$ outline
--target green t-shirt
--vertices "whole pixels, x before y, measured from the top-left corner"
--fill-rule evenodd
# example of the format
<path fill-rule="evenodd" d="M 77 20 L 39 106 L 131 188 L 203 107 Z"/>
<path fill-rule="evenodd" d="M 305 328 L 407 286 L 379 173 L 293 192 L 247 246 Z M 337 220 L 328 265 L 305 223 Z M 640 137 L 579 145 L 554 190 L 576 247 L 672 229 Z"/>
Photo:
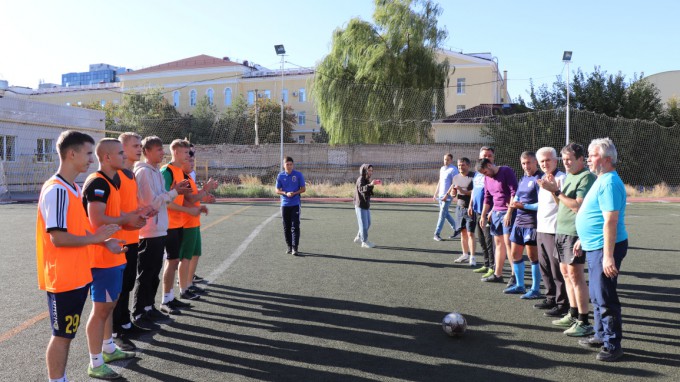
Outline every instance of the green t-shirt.
<path fill-rule="evenodd" d="M 573 175 L 568 173 L 561 191 L 566 196 L 573 199 L 584 198 L 597 178 L 597 177 L 585 168 L 580 173 Z M 565 235 L 578 236 L 575 225 L 576 213 L 574 212 L 563 203 L 560 203 L 557 215 L 557 224 L 556 233 Z"/>

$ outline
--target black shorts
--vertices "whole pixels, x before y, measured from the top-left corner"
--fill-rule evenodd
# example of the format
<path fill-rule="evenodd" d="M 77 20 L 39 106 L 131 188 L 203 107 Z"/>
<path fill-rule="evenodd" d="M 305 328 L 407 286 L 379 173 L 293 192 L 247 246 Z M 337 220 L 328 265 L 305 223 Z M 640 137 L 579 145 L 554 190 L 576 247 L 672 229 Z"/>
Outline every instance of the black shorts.
<path fill-rule="evenodd" d="M 456 205 L 456 209 L 455 216 L 456 226 L 460 229 L 466 229 L 468 233 L 474 234 L 477 225 L 476 214 L 472 216 L 467 215 L 468 208 Z"/>
<path fill-rule="evenodd" d="M 574 256 L 573 249 L 574 245 L 578 239 L 578 237 L 569 235 L 557 234 L 556 237 L 556 245 L 558 258 L 560 263 L 572 265 L 579 264 L 585 264 L 586 258 L 585 254 L 582 252 L 581 256 Z"/>
<path fill-rule="evenodd" d="M 88 296 L 90 284 L 71 291 L 55 293 L 47 292 L 48 307 L 53 336 L 73 339 L 76 334 L 81 322 L 81 316 L 83 308 Z"/>
<path fill-rule="evenodd" d="M 179 227 L 181 228 L 168 229 L 165 243 L 166 255 L 167 253 L 166 259 L 171 260 L 175 260 L 180 258 L 180 250 L 182 242 L 183 234 L 183 228 Z"/>

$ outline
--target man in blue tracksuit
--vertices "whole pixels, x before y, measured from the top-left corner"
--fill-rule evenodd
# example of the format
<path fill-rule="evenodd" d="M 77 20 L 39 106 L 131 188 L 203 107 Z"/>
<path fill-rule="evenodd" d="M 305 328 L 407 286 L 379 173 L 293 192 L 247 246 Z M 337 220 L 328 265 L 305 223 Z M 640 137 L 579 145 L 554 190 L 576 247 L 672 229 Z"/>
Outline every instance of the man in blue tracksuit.
<path fill-rule="evenodd" d="M 304 176 L 298 171 L 294 170 L 294 160 L 290 157 L 285 157 L 284 170 L 278 174 L 276 182 L 276 193 L 280 195 L 281 203 L 281 210 L 284 232 L 284 236 L 288 247 L 287 254 L 298 255 L 298 247 L 300 235 L 300 215 L 301 211 L 300 206 L 300 195 L 306 191 Z"/>

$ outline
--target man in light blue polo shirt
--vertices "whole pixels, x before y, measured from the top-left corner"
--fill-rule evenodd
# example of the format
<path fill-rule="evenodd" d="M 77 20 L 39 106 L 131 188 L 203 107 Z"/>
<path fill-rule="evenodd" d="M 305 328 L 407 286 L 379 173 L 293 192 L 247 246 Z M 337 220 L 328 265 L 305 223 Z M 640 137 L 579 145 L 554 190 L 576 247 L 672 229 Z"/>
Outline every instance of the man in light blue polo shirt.
<path fill-rule="evenodd" d="M 439 205 L 439 212 L 438 219 L 434 235 L 434 241 L 442 241 L 440 234 L 445 220 L 448 221 L 453 231 L 451 238 L 454 238 L 458 233 L 455 221 L 450 213 L 449 209 L 452 199 L 448 193 L 453 181 L 453 177 L 458 174 L 458 169 L 453 163 L 453 154 L 447 153 L 444 157 L 443 161 L 444 165 L 440 168 L 438 184 L 433 196 L 433 200 L 437 201 Z"/>
<path fill-rule="evenodd" d="M 304 178 L 301 172 L 294 170 L 294 160 L 290 157 L 285 157 L 284 170 L 278 174 L 276 182 L 276 193 L 280 195 L 282 220 L 283 220 L 284 236 L 288 247 L 287 254 L 298 255 L 298 247 L 300 235 L 300 218 L 301 208 L 300 210 L 301 199 L 300 195 L 306 191 L 305 182 Z"/>
<path fill-rule="evenodd" d="M 593 304 L 594 326 L 595 335 L 579 341 L 580 345 L 586 347 L 602 347 L 596 358 L 601 361 L 615 361 L 623 355 L 621 344 L 622 335 L 621 306 L 616 290 L 619 271 L 628 248 L 628 236 L 624 223 L 625 218 L 626 196 L 624 185 L 615 168 L 617 163 L 617 151 L 612 141 L 608 137 L 592 140 L 588 149 L 588 164 L 590 171 L 598 177 L 586 196 L 576 216 L 576 228 L 579 238 L 574 247 L 574 252 L 582 250 L 585 252 L 589 270 L 589 284 L 590 298 Z"/>

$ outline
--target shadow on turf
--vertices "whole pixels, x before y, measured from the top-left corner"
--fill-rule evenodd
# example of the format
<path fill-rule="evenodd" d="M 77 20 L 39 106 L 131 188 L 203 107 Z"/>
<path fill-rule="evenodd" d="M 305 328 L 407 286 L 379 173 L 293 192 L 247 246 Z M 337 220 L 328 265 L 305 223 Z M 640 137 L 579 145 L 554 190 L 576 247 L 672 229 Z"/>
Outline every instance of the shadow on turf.
<path fill-rule="evenodd" d="M 595 353 L 578 347 L 571 339 L 563 345 L 545 344 L 514 335 L 518 329 L 552 331 L 549 327 L 528 323 L 501 322 L 468 315 L 469 330 L 462 338 L 450 338 L 444 334 L 439 323 L 445 312 L 424 309 L 363 303 L 355 301 L 288 294 L 211 284 L 211 295 L 185 314 L 200 322 L 196 325 L 188 325 L 178 320 L 170 324 L 169 330 L 154 338 L 154 346 L 144 354 L 197 368 L 194 376 L 201 376 L 205 373 L 228 373 L 265 381 L 364 381 L 389 378 L 411 381 L 489 380 L 510 381 L 546 381 L 554 379 L 554 370 L 585 367 L 615 376 L 655 377 L 657 373 L 628 366 L 624 363 L 613 365 L 594 362 Z M 131 370 L 162 380 L 172 380 L 164 372 L 144 369 L 137 364 Z M 520 375 L 496 370 L 502 368 L 524 368 Z M 484 329 L 491 325 L 506 328 L 499 332 Z M 200 309 L 201 305 L 219 308 L 217 312 Z M 354 375 L 342 375 L 342 369 L 354 370 Z M 567 360 L 576 356 L 578 361 Z"/>
<path fill-rule="evenodd" d="M 425 266 L 435 268 L 457 268 L 457 265 L 449 264 L 435 263 L 414 261 L 381 259 L 364 257 L 359 257 L 361 258 L 324 254 L 305 252 L 300 252 L 297 256 L 302 258 L 306 257 L 310 257 L 334 259 L 365 262 L 373 263 L 394 264 Z M 422 252 L 451 254 L 451 251 L 427 250 L 413 248 L 401 249 L 406 250 L 410 250 Z M 392 248 L 388 247 L 376 246 L 376 248 Z"/>

